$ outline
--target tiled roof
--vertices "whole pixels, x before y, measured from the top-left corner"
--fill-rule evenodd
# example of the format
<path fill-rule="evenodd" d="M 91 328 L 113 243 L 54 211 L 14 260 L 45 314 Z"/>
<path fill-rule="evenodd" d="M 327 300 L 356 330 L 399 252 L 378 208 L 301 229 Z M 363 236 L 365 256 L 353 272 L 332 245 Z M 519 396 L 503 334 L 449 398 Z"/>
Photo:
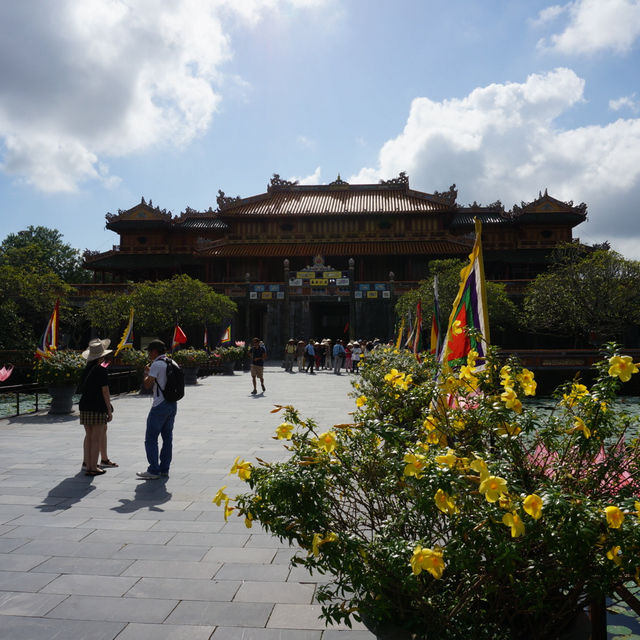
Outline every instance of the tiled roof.
<path fill-rule="evenodd" d="M 179 222 L 175 223 L 176 227 L 186 229 L 193 229 L 198 230 L 202 229 L 227 230 L 229 229 L 229 225 L 219 218 L 210 216 L 204 216 L 200 217 L 189 217 Z"/>
<path fill-rule="evenodd" d="M 343 188 L 323 185 L 319 186 L 296 186 L 289 189 L 280 189 L 234 202 L 220 210 L 221 217 L 254 216 L 345 215 L 358 215 L 432 212 L 450 210 L 451 206 L 436 196 L 403 188 L 389 188 L 382 185 L 353 185 Z"/>
<path fill-rule="evenodd" d="M 465 255 L 470 251 L 471 245 L 448 240 L 436 241 L 419 241 L 328 242 L 284 243 L 253 243 L 221 244 L 201 251 L 201 255 L 212 257 L 297 257 L 321 255 L 326 256 L 397 255 Z"/>
<path fill-rule="evenodd" d="M 457 212 L 451 222 L 451 226 L 466 225 L 474 226 L 474 218 L 477 217 L 484 224 L 504 224 L 509 221 L 504 217 L 495 212 Z"/>

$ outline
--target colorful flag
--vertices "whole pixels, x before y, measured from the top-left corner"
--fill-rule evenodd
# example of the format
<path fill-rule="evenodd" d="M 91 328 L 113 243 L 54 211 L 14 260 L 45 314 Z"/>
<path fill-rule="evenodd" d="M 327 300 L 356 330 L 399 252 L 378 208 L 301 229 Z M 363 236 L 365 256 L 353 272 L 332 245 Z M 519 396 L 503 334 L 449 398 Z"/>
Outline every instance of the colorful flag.
<path fill-rule="evenodd" d="M 431 328 L 430 349 L 430 353 L 435 356 L 436 359 L 439 359 L 442 346 L 442 337 L 443 339 L 441 324 L 439 304 L 438 285 L 438 280 L 437 275 L 434 278 L 434 302 Z"/>
<path fill-rule="evenodd" d="M 396 341 L 395 348 L 397 350 L 399 350 L 401 346 L 402 338 L 404 331 L 405 322 L 404 318 L 402 318 L 398 333 L 398 336 Z"/>
<path fill-rule="evenodd" d="M 347 322 L 344 327 L 343 332 L 344 334 L 348 333 L 350 324 Z"/>
<path fill-rule="evenodd" d="M 120 341 L 116 349 L 114 355 L 114 359 L 118 354 L 121 350 L 133 348 L 133 327 L 134 309 L 130 307 L 130 312 L 128 324 L 124 331 Z"/>
<path fill-rule="evenodd" d="M 208 340 L 208 329 L 206 325 L 205 326 L 204 330 L 203 345 L 206 351 L 207 350 L 208 350 L 209 345 Z"/>
<path fill-rule="evenodd" d="M 179 326 L 180 325 L 176 324 L 174 330 L 172 342 L 172 346 L 171 350 L 173 351 L 179 344 L 183 344 L 187 342 L 187 336 Z"/>
<path fill-rule="evenodd" d="M 231 324 L 229 324 L 225 330 L 220 340 L 221 344 L 229 344 L 231 341 Z"/>
<path fill-rule="evenodd" d="M 481 358 L 486 356 L 488 345 L 490 341 L 484 270 L 481 239 L 481 222 L 475 217 L 475 227 L 476 237 L 473 249 L 469 257 L 469 263 L 461 272 L 460 287 L 452 308 L 445 339 L 441 359 L 446 364 L 463 364 L 470 350 L 475 350 Z M 481 335 L 481 339 L 468 334 L 469 329 L 476 329 Z"/>
<path fill-rule="evenodd" d="M 413 335 L 413 340 L 412 349 L 413 353 L 417 356 L 423 350 L 422 331 L 422 313 L 421 300 L 419 300 L 417 304 L 416 313 L 416 318 L 414 330 Z"/>
<path fill-rule="evenodd" d="M 49 319 L 48 323 L 36 349 L 35 358 L 39 359 L 48 357 L 51 353 L 57 349 L 58 341 L 59 302 L 59 298 L 55 304 L 54 309 Z"/>

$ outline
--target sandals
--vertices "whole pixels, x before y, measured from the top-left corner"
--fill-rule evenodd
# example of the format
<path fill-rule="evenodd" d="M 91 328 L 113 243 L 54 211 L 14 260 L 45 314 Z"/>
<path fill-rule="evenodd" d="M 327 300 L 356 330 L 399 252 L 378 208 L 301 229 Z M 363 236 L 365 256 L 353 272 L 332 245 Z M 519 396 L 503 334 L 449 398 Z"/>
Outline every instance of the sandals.
<path fill-rule="evenodd" d="M 107 472 L 104 470 L 99 470 L 95 471 L 91 470 L 87 470 L 86 472 L 85 470 L 85 476 L 96 476 L 105 474 Z"/>
<path fill-rule="evenodd" d="M 108 459 L 104 459 L 106 460 L 102 460 L 98 466 L 103 467 L 114 468 L 119 466 L 118 464 Z"/>

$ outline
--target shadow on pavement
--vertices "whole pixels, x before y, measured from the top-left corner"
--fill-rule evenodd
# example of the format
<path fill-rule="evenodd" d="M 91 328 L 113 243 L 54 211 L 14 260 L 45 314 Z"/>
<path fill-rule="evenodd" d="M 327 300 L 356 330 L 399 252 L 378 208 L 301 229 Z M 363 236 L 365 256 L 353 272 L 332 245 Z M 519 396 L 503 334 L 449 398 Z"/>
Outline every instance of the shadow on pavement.
<path fill-rule="evenodd" d="M 64 479 L 49 491 L 42 504 L 35 507 L 43 512 L 51 512 L 59 510 L 66 510 L 73 504 L 80 501 L 97 488 L 92 484 L 94 477 L 90 476 L 85 476 L 84 472 L 80 472 L 74 476 Z"/>
<path fill-rule="evenodd" d="M 124 498 L 120 499 L 121 505 L 111 509 L 119 513 L 131 513 L 140 509 L 147 509 L 151 511 L 165 511 L 158 506 L 171 500 L 172 494 L 167 491 L 166 484 L 168 478 L 160 478 L 153 480 L 140 480 L 135 490 L 135 496 L 133 500 Z"/>

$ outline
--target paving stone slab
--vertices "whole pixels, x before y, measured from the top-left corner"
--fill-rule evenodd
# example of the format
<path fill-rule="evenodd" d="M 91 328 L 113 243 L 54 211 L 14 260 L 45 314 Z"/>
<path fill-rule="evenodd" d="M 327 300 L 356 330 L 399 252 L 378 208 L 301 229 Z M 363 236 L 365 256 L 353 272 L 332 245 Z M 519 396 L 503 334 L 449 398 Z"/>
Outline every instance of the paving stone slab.
<path fill-rule="evenodd" d="M 275 582 L 261 581 L 245 581 L 240 587 L 234 598 L 234 602 L 260 602 L 283 603 L 311 604 L 315 593 L 315 585 L 307 584 Z"/>
<path fill-rule="evenodd" d="M 222 627 L 218 627 L 213 635 L 211 640 L 321 640 L 322 632 L 309 630 L 292 630 L 274 629 L 252 628 Z"/>
<path fill-rule="evenodd" d="M 13 552 L 15 553 L 0 553 L 0 570 L 13 571 L 28 571 L 48 560 L 50 556 L 25 554 Z"/>
<path fill-rule="evenodd" d="M 249 627 L 265 627 L 273 608 L 272 604 L 206 602 L 181 601 L 165 622 L 168 624 L 186 624 Z"/>
<path fill-rule="evenodd" d="M 140 578 L 134 577 L 125 577 L 107 576 L 95 574 L 85 575 L 70 574 L 60 576 L 51 582 L 42 589 L 40 593 L 49 593 L 73 595 L 102 596 L 121 596 L 131 589 Z"/>
<path fill-rule="evenodd" d="M 32 572 L 52 573 L 61 574 L 78 574 L 108 576 L 117 576 L 123 573 L 127 568 L 133 564 L 134 560 L 125 560 L 62 557 L 55 557 L 42 562 L 32 569 Z"/>
<path fill-rule="evenodd" d="M 182 625 L 154 624 L 129 623 L 118 636 L 116 640 L 209 640 L 212 636 L 215 626 Z"/>
<path fill-rule="evenodd" d="M 228 581 L 214 581 L 206 579 L 151 578 L 147 577 L 141 579 L 126 593 L 126 597 L 172 599 L 183 600 L 196 600 L 229 602 L 233 600 L 241 584 L 240 582 Z M 252 602 L 262 602 L 265 600 L 255 600 Z"/>
<path fill-rule="evenodd" d="M 274 581 L 285 582 L 289 573 L 289 568 L 284 565 L 241 563 L 230 563 L 223 565 L 215 575 L 215 580 L 232 580 L 269 581 Z"/>
<path fill-rule="evenodd" d="M 4 616 L 1 621 L 0 628 L 0 640 L 50 640 L 54 638 L 64 640 L 113 640 L 126 625 L 122 623 L 95 621 L 75 621 L 13 616 Z"/>
<path fill-rule="evenodd" d="M 0 591 L 29 592 L 38 592 L 47 584 L 56 578 L 56 574 L 36 573 L 27 573 L 19 571 L 0 571 Z"/>
<path fill-rule="evenodd" d="M 138 560 L 133 562 L 126 570 L 121 573 L 125 576 L 135 576 L 155 578 L 176 578 L 199 579 L 212 579 L 220 569 L 222 565 L 219 563 L 195 562 L 178 562 L 171 559 L 165 561 L 161 560 Z"/>
<path fill-rule="evenodd" d="M 178 604 L 177 600 L 150 599 L 145 601 L 144 606 L 140 606 L 140 600 L 135 598 L 100 597 L 92 596 L 68 596 L 63 602 L 49 612 L 47 617 L 69 620 L 85 620 L 158 623 L 162 623 Z"/>
<path fill-rule="evenodd" d="M 276 604 L 266 627 L 272 627 L 286 629 L 325 629 L 327 625 L 324 619 L 320 617 L 321 613 L 321 609 L 320 605 L 314 604 Z M 353 622 L 353 629 L 358 630 L 365 630 L 365 628 L 361 623 Z M 335 629 L 349 629 L 344 625 L 335 625 Z"/>
<path fill-rule="evenodd" d="M 276 548 L 267 549 L 259 548 L 250 549 L 246 548 L 222 547 L 216 547 L 208 551 L 202 560 L 209 562 L 242 563 L 270 563 L 276 555 Z"/>
<path fill-rule="evenodd" d="M 37 593 L 11 592 L 0 592 L 0 615 L 17 616 L 33 616 L 40 617 L 45 615 L 68 597 L 64 595 L 45 594 Z M 0 625 L 3 623 L 0 619 Z"/>

